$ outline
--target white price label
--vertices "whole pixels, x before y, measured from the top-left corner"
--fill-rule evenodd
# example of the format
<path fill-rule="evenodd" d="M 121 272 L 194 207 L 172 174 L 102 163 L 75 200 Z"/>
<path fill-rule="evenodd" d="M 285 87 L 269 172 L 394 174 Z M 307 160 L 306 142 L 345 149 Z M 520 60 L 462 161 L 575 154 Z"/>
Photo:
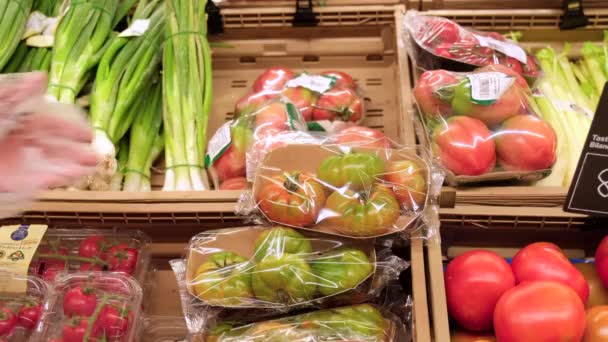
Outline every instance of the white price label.
<path fill-rule="evenodd" d="M 231 143 L 231 121 L 225 123 L 220 127 L 209 141 L 207 148 L 207 152 L 205 160 L 206 167 L 211 166 L 227 149 Z"/>
<path fill-rule="evenodd" d="M 479 42 L 480 45 L 484 47 L 488 47 L 498 51 L 508 56 L 516 59 L 523 63 L 527 63 L 527 55 L 525 51 L 521 47 L 514 43 L 509 41 L 502 41 L 489 37 L 479 35 L 475 34 L 475 36 Z"/>
<path fill-rule="evenodd" d="M 319 93 L 323 93 L 327 91 L 332 88 L 336 81 L 335 77 L 320 75 L 316 75 L 302 74 L 297 77 L 287 82 L 287 87 L 303 87 L 315 92 Z"/>
<path fill-rule="evenodd" d="M 150 24 L 150 20 L 146 19 L 138 19 L 133 22 L 130 26 L 119 34 L 118 37 L 134 37 L 143 35 L 147 30 Z"/>
<path fill-rule="evenodd" d="M 483 102 L 491 102 L 489 104 L 499 99 L 504 93 L 514 82 L 514 77 L 498 72 L 481 72 L 467 75 L 471 85 L 471 96 L 472 100 L 484 104 Z"/>

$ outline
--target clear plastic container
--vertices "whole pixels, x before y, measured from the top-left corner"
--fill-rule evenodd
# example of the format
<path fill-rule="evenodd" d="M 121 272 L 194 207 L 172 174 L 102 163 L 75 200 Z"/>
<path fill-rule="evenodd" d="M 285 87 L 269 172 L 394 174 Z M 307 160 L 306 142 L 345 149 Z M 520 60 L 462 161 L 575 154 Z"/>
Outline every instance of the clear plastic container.
<path fill-rule="evenodd" d="M 185 321 L 183 317 L 163 316 L 149 316 L 144 318 L 144 331 L 140 341 L 151 342 L 187 342 L 188 332 Z"/>
<path fill-rule="evenodd" d="M 142 289 L 133 278 L 119 273 L 101 272 L 79 272 L 75 273 L 59 273 L 52 289 L 54 296 L 49 305 L 48 311 L 43 312 L 41 325 L 37 337 L 43 341 L 81 341 L 87 337 L 92 341 L 132 342 L 139 335 L 141 306 L 142 302 Z"/>
<path fill-rule="evenodd" d="M 132 276 L 142 284 L 145 283 L 150 263 L 149 238 L 143 232 L 135 230 L 120 231 L 83 229 L 48 229 L 28 269 L 30 274 L 39 276 L 47 281 L 53 281 L 56 275 L 61 272 L 94 271 L 100 271 L 121 272 Z"/>
<path fill-rule="evenodd" d="M 15 342 L 32 341 L 36 331 L 40 328 L 40 319 L 42 314 L 48 306 L 49 300 L 51 296 L 51 291 L 47 283 L 36 277 L 18 275 L 1 271 L 0 274 L 0 310 L 1 314 L 0 323 L 0 341 Z"/>

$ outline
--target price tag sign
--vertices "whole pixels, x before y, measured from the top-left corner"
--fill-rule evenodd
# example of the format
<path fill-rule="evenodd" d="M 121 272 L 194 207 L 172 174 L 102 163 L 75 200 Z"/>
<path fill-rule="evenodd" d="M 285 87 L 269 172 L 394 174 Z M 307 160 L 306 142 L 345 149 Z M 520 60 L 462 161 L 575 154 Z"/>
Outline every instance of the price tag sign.
<path fill-rule="evenodd" d="M 563 211 L 579 213 L 595 216 L 608 216 L 608 87 L 605 86 L 597 109 L 594 117 L 569 190 L 564 205 Z"/>

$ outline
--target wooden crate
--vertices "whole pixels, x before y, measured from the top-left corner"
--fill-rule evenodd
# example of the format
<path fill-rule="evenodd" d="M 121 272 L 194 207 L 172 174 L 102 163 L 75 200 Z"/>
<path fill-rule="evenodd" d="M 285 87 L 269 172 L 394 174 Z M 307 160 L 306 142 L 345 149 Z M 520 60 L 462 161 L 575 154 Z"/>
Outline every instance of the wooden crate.
<path fill-rule="evenodd" d="M 442 224 L 440 234 L 427 242 L 425 252 L 428 281 L 429 305 L 431 312 L 431 329 L 434 341 L 442 342 L 450 340 L 450 330 L 446 302 L 443 268 L 448 257 L 453 257 L 471 249 L 488 249 L 507 257 L 512 257 L 519 249 L 532 242 L 545 241 L 556 243 L 571 257 L 583 257 L 592 256 L 600 240 L 607 233 L 600 223 L 581 215 L 563 213 L 560 208 L 551 208 L 468 206 L 459 208 L 442 210 L 440 215 Z"/>
<path fill-rule="evenodd" d="M 565 41 L 572 42 L 571 56 L 575 58 L 579 56 L 583 41 L 603 41 L 603 29 L 608 28 L 608 8 L 603 8 L 593 8 L 586 11 L 591 24 L 582 29 L 567 31 L 559 31 L 559 24 L 562 11 L 553 9 L 519 9 L 499 10 L 493 9 L 477 10 L 451 9 L 426 11 L 425 14 L 445 17 L 455 21 L 464 27 L 501 32 L 520 31 L 524 34 L 520 43 L 525 47 L 533 50 L 551 45 L 558 51 L 562 50 Z M 443 206 L 450 207 L 457 205 L 525 206 L 561 207 L 565 199 L 568 189 L 564 187 L 531 187 L 523 185 L 521 186 L 481 186 L 455 187 L 444 187 L 443 191 L 444 197 Z M 410 73 L 413 77 L 411 87 L 413 87 L 416 75 L 421 72 L 413 70 L 413 64 L 410 59 Z M 489 3 L 492 1 L 477 1 L 481 3 Z M 505 5 L 494 5 L 499 8 Z"/>
<path fill-rule="evenodd" d="M 505 8 L 505 2 L 498 0 L 410 0 L 409 5 L 413 8 L 417 7 L 421 10 L 446 9 L 494 9 Z M 563 0 L 509 0 L 507 7 L 514 9 L 554 9 L 558 10 L 563 8 Z M 605 8 L 607 7 L 605 0 L 583 0 L 584 9 Z"/>
<path fill-rule="evenodd" d="M 415 135 L 408 111 L 410 107 L 408 92 L 407 55 L 401 42 L 403 16 L 406 9 L 401 5 L 375 5 L 371 6 L 328 6 L 315 9 L 320 19 L 320 26 L 312 28 L 295 28 L 291 26 L 293 7 L 244 8 L 226 8 L 222 10 L 226 30 L 225 34 L 211 38 L 234 47 L 215 49 L 213 53 L 213 70 L 214 98 L 210 115 L 208 136 L 210 137 L 220 125 L 231 118 L 235 101 L 247 93 L 256 77 L 267 68 L 274 65 L 284 65 L 294 69 L 315 72 L 330 69 L 344 70 L 356 78 L 367 104 L 367 116 L 363 124 L 383 131 L 391 138 L 402 143 L 415 144 Z M 36 202 L 30 205 L 22 215 L 2 222 L 38 222 L 52 224 L 137 225 L 146 224 L 181 224 L 212 225 L 235 220 L 234 207 L 241 192 L 236 191 L 168 192 L 154 191 L 147 193 L 103 192 L 74 192 L 55 191 L 42 193 Z M 163 182 L 163 174 L 156 173 L 151 181 L 157 191 Z"/>
<path fill-rule="evenodd" d="M 151 304 L 148 314 L 152 316 L 182 316 L 182 309 L 180 304 L 179 293 L 176 280 L 172 271 L 168 269 L 167 259 L 183 257 L 181 252 L 185 246 L 185 244 L 173 244 L 155 245 L 152 252 L 156 257 L 155 261 L 159 269 L 154 276 L 154 285 L 151 290 Z M 412 239 L 409 251 L 410 256 L 412 279 L 413 315 L 413 321 L 412 332 L 414 336 L 414 340 L 423 342 L 430 341 L 429 312 L 427 302 L 427 296 L 425 263 L 423 251 L 423 240 L 418 238 Z"/>

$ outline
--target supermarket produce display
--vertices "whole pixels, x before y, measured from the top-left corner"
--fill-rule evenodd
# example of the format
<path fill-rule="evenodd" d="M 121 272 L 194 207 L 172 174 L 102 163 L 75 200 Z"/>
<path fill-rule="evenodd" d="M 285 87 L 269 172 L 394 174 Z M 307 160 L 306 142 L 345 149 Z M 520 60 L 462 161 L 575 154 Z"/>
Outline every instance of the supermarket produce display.
<path fill-rule="evenodd" d="M 0 138 L 0 147 L 27 146 L 23 155 L 0 152 L 0 173 L 11 171 L 0 183 L 0 217 L 10 217 L 0 225 L 0 342 L 139 341 L 372 341 L 395 342 L 418 341 L 600 341 L 606 339 L 608 300 L 608 237 L 598 229 L 606 223 L 543 208 L 515 208 L 504 199 L 495 200 L 502 210 L 478 205 L 460 205 L 461 197 L 489 186 L 515 186 L 539 207 L 547 205 L 537 192 L 544 187 L 564 190 L 571 182 L 608 74 L 608 39 L 601 40 L 603 20 L 555 40 L 549 27 L 534 23 L 546 14 L 534 11 L 529 26 L 520 26 L 523 11 L 508 15 L 474 10 L 471 17 L 450 10 L 428 13 L 400 4 L 349 7 L 328 3 L 319 10 L 318 27 L 298 28 L 278 5 L 230 5 L 207 0 L 6 0 L 0 12 L 0 90 Z M 42 152 L 57 141 L 65 155 L 77 155 L 78 148 L 96 152 L 96 160 L 81 161 L 88 174 L 59 170 L 65 158 Z M 73 131 L 92 129 L 74 141 L 63 141 L 58 127 L 38 135 L 27 127 L 39 121 L 38 112 Z M 63 204 L 35 210 L 28 216 L 10 218 L 41 190 L 49 190 L 42 198 L 66 198 Z M 440 215 L 438 204 L 442 185 L 450 186 L 456 206 Z M 40 241 L 27 240 L 30 223 L 45 224 Z M 483 247 L 486 238 L 499 231 L 503 240 Z M 31 89 L 20 81 L 38 77 L 40 85 Z M 78 208 L 78 197 L 89 197 L 87 208 Z M 457 236 L 471 227 L 479 229 L 476 234 Z M 509 244 L 522 235 L 524 243 Z"/>

